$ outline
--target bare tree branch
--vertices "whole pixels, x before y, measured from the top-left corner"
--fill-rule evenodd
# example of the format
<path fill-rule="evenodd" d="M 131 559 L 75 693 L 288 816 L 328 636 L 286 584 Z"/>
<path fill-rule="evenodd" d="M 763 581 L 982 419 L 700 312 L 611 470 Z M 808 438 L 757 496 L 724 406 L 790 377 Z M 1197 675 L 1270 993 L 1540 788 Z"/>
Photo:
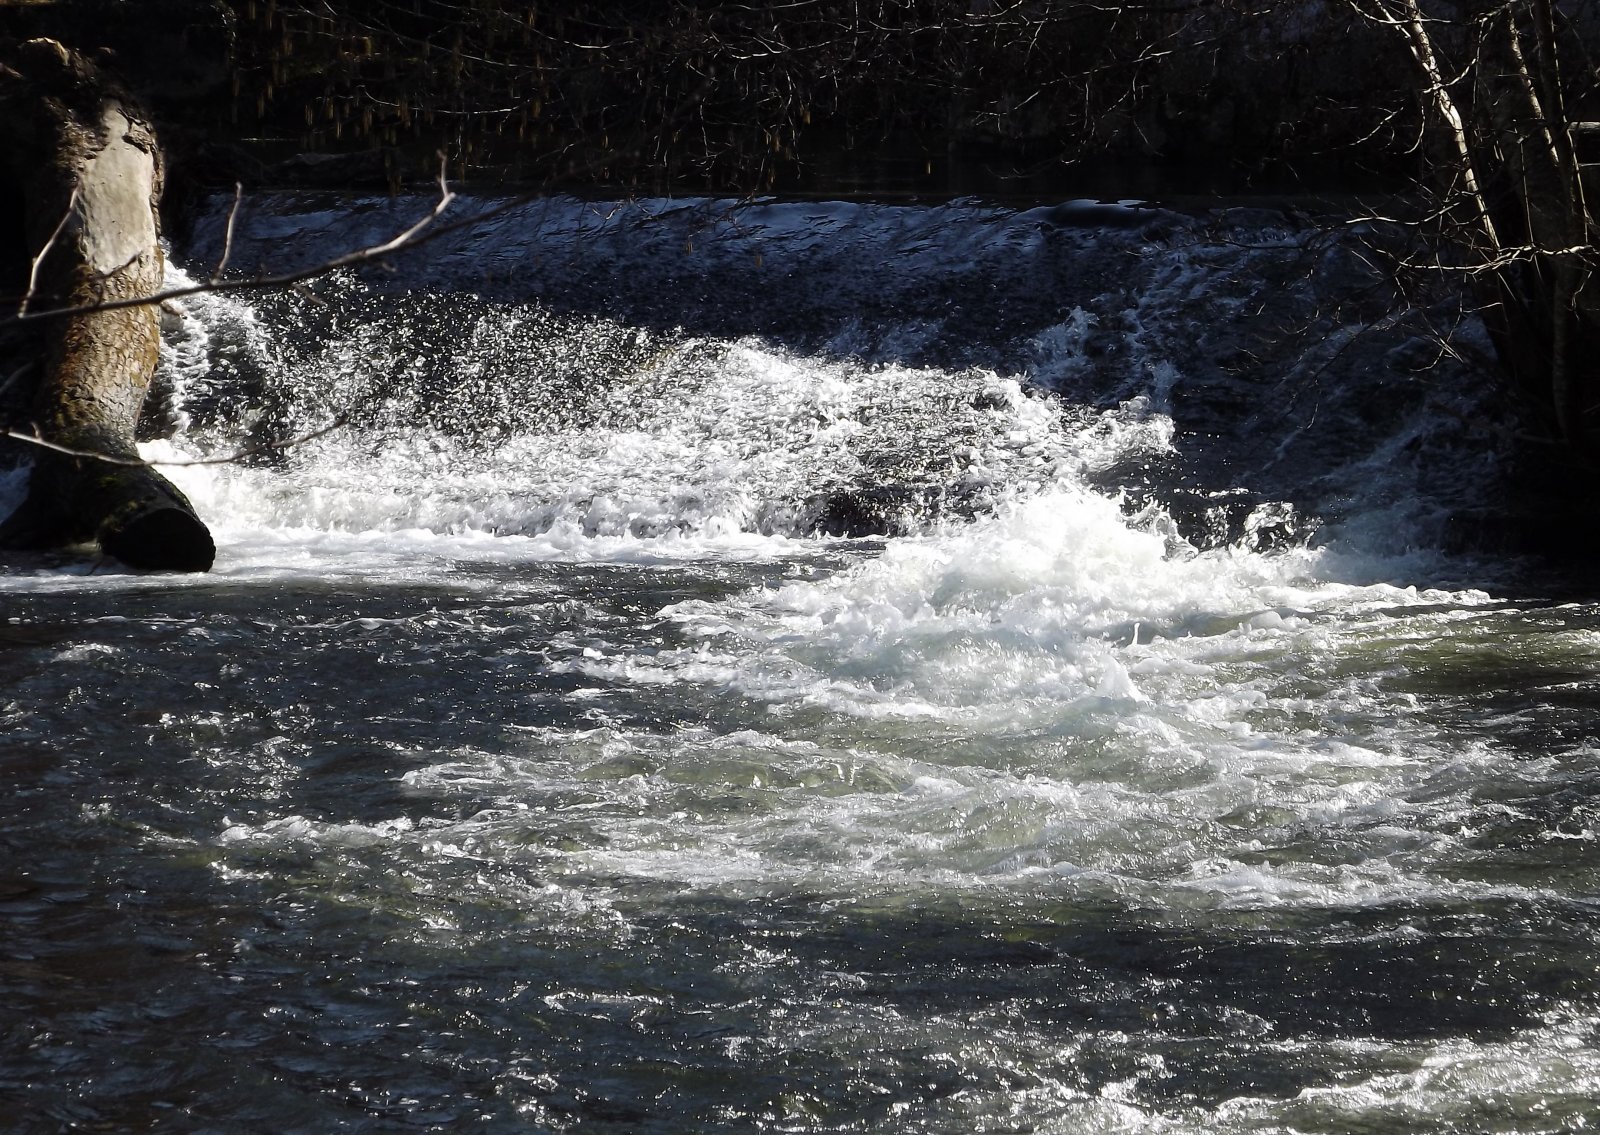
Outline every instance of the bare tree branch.
<path fill-rule="evenodd" d="M 243 189 L 243 182 L 235 182 L 234 200 L 226 222 L 223 248 L 217 264 L 210 277 L 210 283 L 214 285 L 220 283 L 231 254 L 235 230 L 235 225 L 242 201 Z"/>
<path fill-rule="evenodd" d="M 15 319 L 20 320 L 28 318 L 28 308 L 35 297 L 37 291 L 39 270 L 55 244 L 65 230 L 75 212 L 81 191 L 81 187 L 75 184 L 65 208 L 55 227 L 38 253 L 32 258 L 27 288 L 21 301 Z"/>
<path fill-rule="evenodd" d="M 4 436 L 63 455 L 102 462 L 114 466 L 140 468 L 185 467 L 234 464 L 255 456 L 289 449 L 325 436 L 349 424 L 352 413 L 348 412 L 338 416 L 328 424 L 310 432 L 285 440 L 259 443 L 226 455 L 207 458 L 160 460 L 147 460 L 123 457 L 65 446 L 48 440 L 36 433 L 31 434 L 8 429 Z"/>
<path fill-rule="evenodd" d="M 295 271 L 279 274 L 262 274 L 234 280 L 212 280 L 159 291 L 146 295 L 82 306 L 57 308 L 34 312 L 22 312 L 1 323 L 29 321 L 152 305 L 197 294 L 258 289 L 289 286 L 345 268 L 372 262 L 417 246 L 424 242 L 424 233 L 431 237 L 482 221 L 499 210 L 469 218 L 450 226 L 434 226 L 456 199 L 456 194 L 448 188 L 442 166 L 439 177 L 440 197 L 428 214 L 386 242 L 362 248 Z M 230 215 L 229 238 L 231 244 L 232 219 Z"/>

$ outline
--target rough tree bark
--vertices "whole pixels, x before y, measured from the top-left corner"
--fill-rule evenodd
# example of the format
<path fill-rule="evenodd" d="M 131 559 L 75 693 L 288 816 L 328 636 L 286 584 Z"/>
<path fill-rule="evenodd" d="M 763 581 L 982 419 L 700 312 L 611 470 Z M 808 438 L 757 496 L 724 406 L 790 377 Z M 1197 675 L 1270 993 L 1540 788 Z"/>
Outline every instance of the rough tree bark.
<path fill-rule="evenodd" d="M 23 371 L 13 365 L 13 377 L 32 378 L 32 391 L 9 428 L 35 435 L 52 447 L 32 446 L 34 467 L 25 504 L 0 527 L 0 546 L 39 548 L 97 541 L 104 552 L 138 568 L 207 571 L 216 554 L 211 536 L 183 495 L 162 476 L 138 462 L 134 433 L 159 353 L 159 310 L 151 305 L 96 309 L 102 305 L 158 292 L 163 270 L 157 211 L 163 171 L 154 133 L 136 102 L 88 59 L 50 39 L 23 43 L 0 59 L 0 172 L 20 191 L 26 280 L 21 303 L 37 321 L 40 364 Z"/>

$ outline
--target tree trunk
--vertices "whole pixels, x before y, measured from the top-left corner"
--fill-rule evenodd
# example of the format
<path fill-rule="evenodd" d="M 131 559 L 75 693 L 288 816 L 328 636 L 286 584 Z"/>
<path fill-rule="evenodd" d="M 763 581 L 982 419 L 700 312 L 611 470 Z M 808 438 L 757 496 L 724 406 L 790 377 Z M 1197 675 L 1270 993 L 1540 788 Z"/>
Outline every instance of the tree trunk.
<path fill-rule="evenodd" d="M 26 503 L 0 527 L 0 545 L 37 548 L 98 541 L 103 551 L 136 568 L 207 571 L 215 556 L 211 536 L 181 492 L 137 458 L 135 430 L 159 351 L 159 310 L 152 304 L 96 310 L 96 306 L 152 295 L 160 289 L 163 267 L 158 225 L 161 165 L 153 131 L 134 100 L 83 57 L 51 40 L 34 40 L 18 46 L 0 66 L 0 147 L 12 181 L 21 188 L 27 281 L 19 305 L 40 327 L 42 366 L 33 368 L 32 393 L 9 428 L 36 436 L 50 447 L 33 446 L 33 469 Z"/>
<path fill-rule="evenodd" d="M 1477 101 L 1483 147 L 1499 165 L 1499 178 L 1486 204 L 1521 249 L 1494 247 L 1489 262 L 1503 261 L 1488 274 L 1505 318 L 1490 321 L 1504 360 L 1520 386 L 1550 404 L 1558 430 L 1570 449 L 1589 463 L 1600 465 L 1600 374 L 1593 351 L 1600 340 L 1600 306 L 1591 283 L 1593 220 L 1572 139 L 1560 70 L 1560 48 L 1552 11 L 1546 0 L 1530 0 L 1500 8 L 1480 24 Z"/>

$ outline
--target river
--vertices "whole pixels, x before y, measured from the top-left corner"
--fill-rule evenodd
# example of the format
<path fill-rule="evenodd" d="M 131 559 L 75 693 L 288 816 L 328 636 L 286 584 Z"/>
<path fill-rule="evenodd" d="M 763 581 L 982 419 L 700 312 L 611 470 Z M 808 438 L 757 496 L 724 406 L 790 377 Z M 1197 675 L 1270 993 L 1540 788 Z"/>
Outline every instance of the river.
<path fill-rule="evenodd" d="M 215 529 L 220 558 L 209 576 L 143 575 L 80 557 L 13 558 L 0 565 L 0 848 L 0 1127 L 17 1132 L 1558 1132 L 1600 1122 L 1598 604 L 1536 563 L 1459 549 L 1451 517 L 1501 506 L 1517 429 L 1490 381 L 1436 347 L 1436 328 L 1467 357 L 1483 336 L 1443 300 L 1400 317 L 1360 241 L 1378 230 L 1290 207 L 575 200 L 467 201 L 485 219 L 382 267 L 278 292 L 199 295 L 169 315 L 157 416 L 176 432 L 146 443 Z M 248 200 L 227 242 L 228 202 L 212 203 L 174 249 L 175 284 L 215 268 L 284 270 L 399 232 L 431 203 L 264 195 Z"/>

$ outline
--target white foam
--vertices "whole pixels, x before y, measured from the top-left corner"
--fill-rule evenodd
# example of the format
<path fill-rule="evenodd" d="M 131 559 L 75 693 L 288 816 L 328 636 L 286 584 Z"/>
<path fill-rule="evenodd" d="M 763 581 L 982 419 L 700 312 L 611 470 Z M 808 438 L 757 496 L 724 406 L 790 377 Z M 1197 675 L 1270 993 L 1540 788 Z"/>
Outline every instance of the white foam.
<path fill-rule="evenodd" d="M 718 341 L 475 301 L 446 362 L 418 358 L 403 326 L 353 320 L 298 357 L 260 339 L 238 300 L 212 296 L 196 307 L 203 328 L 276 362 L 264 389 L 289 403 L 291 433 L 357 409 L 349 426 L 290 447 L 279 462 L 168 467 L 220 535 L 219 574 L 241 582 L 333 573 L 414 581 L 452 578 L 455 565 L 587 560 L 648 565 L 808 557 L 828 543 L 805 535 L 818 501 L 878 490 L 903 493 L 906 531 L 836 575 L 666 609 L 687 646 L 611 642 L 598 630 L 541 660 L 542 673 L 579 675 L 585 711 L 604 721 L 613 691 L 766 704 L 772 731 L 734 743 L 688 730 L 657 736 L 617 728 L 604 759 L 591 759 L 592 737 L 529 726 L 537 761 L 450 756 L 410 778 L 415 790 L 450 795 L 469 781 L 498 807 L 426 839 L 514 857 L 541 802 L 575 796 L 603 840 L 548 858 L 558 872 L 607 872 L 716 886 L 1058 886 L 1178 907 L 1366 904 L 1478 884 L 1436 875 L 1460 845 L 1429 831 L 1429 806 L 1396 804 L 1464 755 L 1404 726 L 1391 695 L 1360 675 L 1323 681 L 1353 655 L 1391 650 L 1394 635 L 1425 636 L 1466 616 L 1488 596 L 1380 583 L 1394 562 L 1310 547 L 1196 549 L 1156 503 L 1136 512 L 1096 484 L 1182 456 L 1172 409 L 1185 382 L 1186 331 L 1162 313 L 1208 302 L 1213 279 L 1203 247 L 1148 265 L 1152 289 L 1101 305 L 1105 319 L 1076 306 L 1026 344 L 1030 378 L 1062 389 L 1104 369 L 1120 401 L 1078 406 L 1027 394 L 1015 378 L 993 371 L 909 366 L 853 354 L 803 355 L 754 339 Z M 870 217 L 853 207 L 793 205 L 763 213 L 769 232 L 805 244 L 842 225 L 887 226 L 914 256 L 956 257 L 967 242 L 1041 241 L 1038 229 L 981 209 L 938 251 L 922 215 Z M 152 458 L 224 453 L 257 427 L 254 406 L 232 417 L 212 409 L 180 443 L 146 447 Z M 170 363 L 198 408 L 211 380 L 180 342 Z M 1293 520 L 1287 504 L 1265 500 L 1243 521 L 1246 531 Z M 357 310 L 370 297 L 355 280 L 329 285 Z M 573 395 L 577 409 L 538 405 L 556 389 Z M 1113 321 L 1115 358 L 1093 354 Z M 1330 736 L 1329 715 L 1361 723 Z M 611 236 L 627 216 L 601 219 Z M 557 387 L 534 373 L 551 363 Z"/>
<path fill-rule="evenodd" d="M 406 402 L 375 413 L 370 389 L 385 361 L 363 326 L 310 359 L 289 360 L 274 350 L 246 305 L 226 295 L 195 301 L 166 355 L 185 431 L 180 442 L 147 443 L 141 451 L 179 485 L 223 538 L 222 565 L 272 545 L 282 533 L 310 548 L 372 532 L 412 545 L 418 532 L 465 539 L 472 554 L 564 559 L 680 559 L 687 555 L 770 557 L 813 524 L 828 498 L 881 487 L 902 496 L 882 521 L 917 528 L 939 500 L 958 497 L 969 510 L 1170 448 L 1172 422 L 1138 399 L 1111 411 L 1066 413 L 1053 400 L 1025 397 L 1017 382 L 981 370 L 961 373 L 796 356 L 758 342 L 663 341 L 642 374 L 600 396 L 589 426 L 571 427 L 557 414 L 541 425 L 537 413 L 512 433 L 429 431 Z M 202 364 L 219 336 L 284 372 L 271 381 L 303 390 L 307 405 L 290 432 L 313 433 L 343 413 L 361 409 L 358 423 L 298 441 L 267 466 L 251 456 L 227 460 L 253 443 L 238 431 L 255 419 L 246 408 L 218 417 L 216 380 Z M 513 309 L 493 329 L 482 319 L 472 333 L 508 334 L 521 317 Z M 493 551 L 473 538 L 481 534 L 523 539 Z M 184 406 L 204 404 L 209 425 L 192 420 Z M 481 345 L 464 351 L 460 366 L 471 370 L 475 352 L 501 348 Z M 488 406 L 479 425 L 496 420 Z"/>

